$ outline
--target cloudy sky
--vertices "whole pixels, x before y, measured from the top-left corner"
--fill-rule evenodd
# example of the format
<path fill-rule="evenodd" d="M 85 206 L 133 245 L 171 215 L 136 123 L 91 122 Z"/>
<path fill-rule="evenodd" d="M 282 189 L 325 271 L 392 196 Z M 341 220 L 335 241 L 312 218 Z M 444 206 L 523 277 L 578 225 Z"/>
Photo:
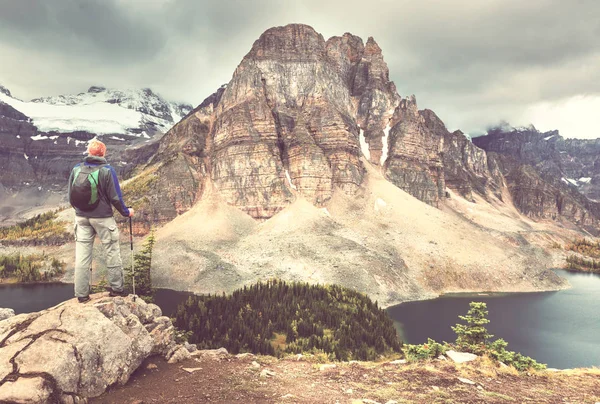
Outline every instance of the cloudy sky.
<path fill-rule="evenodd" d="M 591 138 L 600 137 L 596 116 L 600 110 L 600 0 L 369 0 L 308 0 L 304 1 L 264 0 L 0 0 L 0 82 L 21 99 L 85 91 L 92 85 L 121 88 L 150 87 L 168 99 L 198 104 L 222 84 L 229 81 L 235 68 L 263 31 L 271 27 L 297 22 L 311 25 L 326 38 L 348 32 L 367 38 L 372 35 L 382 48 L 393 79 L 401 95 L 416 94 L 420 108 L 432 108 L 450 127 L 474 134 L 502 121 L 517 125 L 533 124 L 542 130 L 559 129 L 565 137 Z"/>

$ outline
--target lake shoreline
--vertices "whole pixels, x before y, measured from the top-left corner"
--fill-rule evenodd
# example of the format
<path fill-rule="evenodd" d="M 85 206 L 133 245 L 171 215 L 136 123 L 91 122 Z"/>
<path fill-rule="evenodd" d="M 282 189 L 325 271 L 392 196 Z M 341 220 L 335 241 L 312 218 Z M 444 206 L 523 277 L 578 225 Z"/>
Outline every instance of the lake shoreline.
<path fill-rule="evenodd" d="M 472 289 L 466 290 L 449 290 L 438 294 L 434 292 L 430 294 L 425 294 L 419 298 L 383 304 L 380 303 L 380 307 L 386 310 L 399 305 L 407 303 L 425 301 L 448 297 L 472 295 L 475 297 L 480 294 L 485 296 L 494 295 L 511 295 L 524 293 L 526 294 L 552 292 L 571 289 L 572 287 L 567 280 L 566 284 L 558 285 L 554 288 L 518 288 L 516 289 L 508 288 L 500 290 L 492 290 L 486 289 L 476 290 Z M 73 285 L 73 282 L 64 280 L 64 275 L 60 278 L 46 281 L 24 282 L 6 282 L 0 281 L 0 286 L 5 285 L 25 285 L 48 284 L 69 284 Z M 155 289 L 164 289 L 184 293 L 190 293 L 196 295 L 202 294 L 192 290 L 181 289 L 163 286 L 155 286 Z M 572 271 L 562 268 L 552 268 L 548 270 L 554 271 L 558 270 L 570 273 L 590 275 L 597 275 L 599 274 L 576 271 Z M 566 278 L 562 277 L 561 278 L 566 280 Z"/>

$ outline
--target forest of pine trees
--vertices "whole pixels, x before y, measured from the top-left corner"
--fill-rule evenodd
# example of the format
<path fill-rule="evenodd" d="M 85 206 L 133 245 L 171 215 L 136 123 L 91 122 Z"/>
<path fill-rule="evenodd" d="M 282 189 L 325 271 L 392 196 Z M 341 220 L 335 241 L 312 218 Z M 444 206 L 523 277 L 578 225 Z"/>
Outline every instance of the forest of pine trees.
<path fill-rule="evenodd" d="M 0 228 L 0 243 L 7 245 L 62 245 L 73 239 L 73 235 L 65 230 L 66 223 L 63 221 L 56 221 L 58 211 L 51 211 L 45 213 L 39 214 L 32 218 L 12 226 Z"/>
<path fill-rule="evenodd" d="M 579 255 L 569 255 L 566 259 L 566 269 L 572 271 L 585 272 L 600 273 L 600 242 L 595 242 L 584 239 L 580 239 L 566 246 L 566 251 L 573 251 Z"/>
<path fill-rule="evenodd" d="M 42 254 L 33 254 L 25 256 L 18 253 L 8 255 L 0 255 L 0 281 L 3 279 L 14 279 L 18 282 L 39 282 L 52 280 L 56 276 L 63 273 L 65 265 L 64 263 L 55 258 L 51 258 Z"/>
<path fill-rule="evenodd" d="M 225 347 L 232 353 L 249 352 L 279 356 L 300 353 L 327 354 L 331 360 L 373 360 L 382 355 L 400 351 L 402 344 L 398 338 L 392 321 L 385 311 L 364 294 L 336 285 L 310 285 L 306 283 L 288 283 L 277 279 L 236 290 L 232 294 L 193 296 L 179 306 L 175 320 L 175 326 L 191 332 L 190 343 L 196 343 L 202 349 Z"/>

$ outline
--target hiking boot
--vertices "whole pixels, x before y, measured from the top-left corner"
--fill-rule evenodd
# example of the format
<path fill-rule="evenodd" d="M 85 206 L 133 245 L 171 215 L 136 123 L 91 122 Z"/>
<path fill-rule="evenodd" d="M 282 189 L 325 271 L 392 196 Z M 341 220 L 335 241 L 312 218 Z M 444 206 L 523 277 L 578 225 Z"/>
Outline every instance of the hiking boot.
<path fill-rule="evenodd" d="M 111 290 L 109 294 L 109 297 L 118 297 L 116 296 L 122 297 L 126 297 L 130 294 L 125 291 L 117 291 Z"/>
<path fill-rule="evenodd" d="M 90 297 L 88 296 L 84 296 L 86 297 L 78 297 L 78 302 L 81 303 L 86 303 L 86 302 L 90 301 Z"/>

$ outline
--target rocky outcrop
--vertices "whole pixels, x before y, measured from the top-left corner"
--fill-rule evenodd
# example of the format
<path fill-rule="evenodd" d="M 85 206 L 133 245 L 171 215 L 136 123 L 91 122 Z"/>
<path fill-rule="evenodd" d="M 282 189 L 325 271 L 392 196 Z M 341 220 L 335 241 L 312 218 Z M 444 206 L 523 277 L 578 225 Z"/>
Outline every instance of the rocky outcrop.
<path fill-rule="evenodd" d="M 169 318 L 162 316 L 160 308 L 152 304 L 146 304 L 142 299 L 122 298 L 109 298 L 104 294 L 98 294 L 87 304 L 80 304 L 74 299 L 44 311 L 16 316 L 0 322 L 0 402 L 55 402 L 72 403 L 84 398 L 97 396 L 103 393 L 109 386 L 126 383 L 130 376 L 149 355 L 171 355 L 181 349 L 174 341 L 174 329 Z"/>
<path fill-rule="evenodd" d="M 490 159 L 496 162 L 506 179 L 515 206 L 522 212 L 530 217 L 556 220 L 565 219 L 590 229 L 597 228 L 600 223 L 600 203 L 592 198 L 600 193 L 600 140 L 587 140 L 563 139 L 557 131 L 541 132 L 532 127 L 506 130 L 498 129 L 491 130 L 486 136 L 475 138 L 473 142 L 487 151 Z"/>
<path fill-rule="evenodd" d="M 418 110 L 415 96 L 412 96 L 401 101 L 392 119 L 393 125 L 389 133 L 389 142 L 390 154 L 385 165 L 385 173 L 388 179 L 396 185 L 419 199 L 431 205 L 437 206 L 444 197 L 446 187 L 472 201 L 474 191 L 485 198 L 490 191 L 499 197 L 504 184 L 501 173 L 494 161 L 488 160 L 485 151 L 474 145 L 461 131 L 449 132 L 440 118 L 431 109 Z"/>
<path fill-rule="evenodd" d="M 447 131 L 444 133 L 443 152 L 443 162 L 445 179 L 445 183 L 447 187 L 458 193 L 468 200 L 472 200 L 474 192 L 486 198 L 490 192 L 500 199 L 502 199 L 502 190 L 505 185 L 502 174 L 495 160 L 489 159 L 485 151 L 476 146 L 459 130 L 451 133 Z"/>
<path fill-rule="evenodd" d="M 426 203 L 437 206 L 445 191 L 445 180 L 442 156 L 444 137 L 436 126 L 437 122 L 430 119 L 430 115 L 421 113 L 418 109 L 415 96 L 411 96 L 407 99 L 403 99 L 396 110 L 392 119 L 394 124 L 389 133 L 389 144 L 390 154 L 385 164 L 385 172 L 388 179 L 397 186 Z"/>

